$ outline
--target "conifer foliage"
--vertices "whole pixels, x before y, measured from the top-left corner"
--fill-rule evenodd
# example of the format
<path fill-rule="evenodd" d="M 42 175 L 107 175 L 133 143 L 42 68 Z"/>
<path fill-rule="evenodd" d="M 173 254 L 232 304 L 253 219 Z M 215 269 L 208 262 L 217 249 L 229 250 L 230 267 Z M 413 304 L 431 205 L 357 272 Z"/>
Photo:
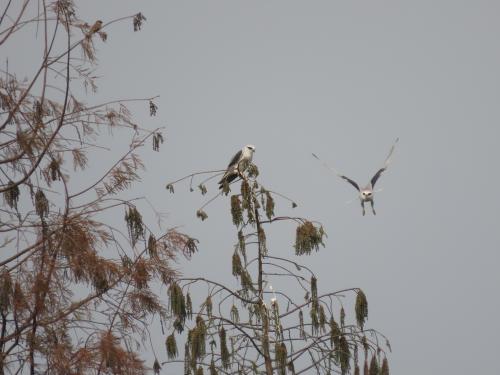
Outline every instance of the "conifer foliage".
<path fill-rule="evenodd" d="M 299 374 L 303 373 L 334 374 L 359 373 L 361 366 L 384 363 L 384 373 L 388 373 L 386 338 L 377 331 L 364 327 L 368 316 L 368 301 L 363 291 L 357 288 L 337 291 L 325 291 L 313 270 L 299 263 L 301 256 L 321 256 L 320 250 L 325 246 L 326 234 L 321 224 L 304 218 L 276 215 L 279 201 L 287 198 L 264 187 L 258 180 L 258 168 L 252 164 L 240 178 L 202 206 L 205 215 L 200 219 L 205 220 L 210 217 L 205 211 L 207 204 L 217 198 L 226 199 L 234 228 L 236 241 L 227 272 L 235 277 L 234 285 L 226 285 L 203 278 L 180 278 L 176 280 L 176 292 L 170 294 L 171 310 L 180 324 L 174 326 L 172 334 L 176 334 L 176 347 L 184 347 L 173 356 L 172 344 L 167 342 L 168 360 L 164 361 L 164 366 L 177 362 L 184 363 L 184 375 L 207 374 Z M 295 239 L 291 239 L 289 257 L 277 256 L 273 250 L 272 234 L 277 225 L 288 225 L 295 225 Z M 192 185 L 195 173 L 166 186 L 171 193 L 174 185 L 185 179 L 190 179 Z M 182 307 L 188 297 L 193 308 L 188 315 Z M 194 302 L 194 296 L 201 296 L 208 291 L 205 301 Z M 352 314 L 351 324 L 347 314 Z M 272 286 L 284 285 L 279 289 Z M 292 201 L 292 208 L 298 207 Z"/>
<path fill-rule="evenodd" d="M 113 101 L 95 104 L 97 58 L 96 47 L 103 51 L 108 34 L 118 37 L 113 31 L 114 22 L 130 22 L 130 32 L 139 31 L 146 18 L 141 14 L 108 21 L 79 19 L 77 6 L 73 0 L 44 1 L 25 0 L 0 2 L 0 148 L 0 374 L 144 374 L 147 367 L 140 358 L 140 350 L 150 351 L 147 324 L 153 316 L 165 321 L 171 315 L 152 287 L 161 283 L 169 287 L 176 274 L 171 265 L 177 255 L 190 256 L 196 249 L 196 240 L 174 230 L 151 228 L 148 223 L 154 213 L 141 208 L 141 199 L 125 198 L 124 191 L 137 181 L 143 166 L 137 150 L 152 141 L 153 151 L 159 151 L 164 139 L 159 129 L 150 130 L 134 122 L 127 106 L 132 102 L 143 103 L 145 114 L 157 115 L 158 107 L 152 98 Z M 33 63 L 25 72 L 20 70 L 19 58 L 28 59 Z M 177 350 L 169 339 L 170 354 L 177 355 Z M 23 50 L 23 56 L 13 56 L 8 53 Z M 160 364 L 156 360 L 152 370 L 159 371 Z"/>

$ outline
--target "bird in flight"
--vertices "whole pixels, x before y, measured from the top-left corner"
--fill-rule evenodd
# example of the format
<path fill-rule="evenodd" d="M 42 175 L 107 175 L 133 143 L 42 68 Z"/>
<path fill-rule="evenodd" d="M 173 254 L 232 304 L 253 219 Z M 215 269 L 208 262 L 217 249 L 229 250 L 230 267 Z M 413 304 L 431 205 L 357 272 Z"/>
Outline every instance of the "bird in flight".
<path fill-rule="evenodd" d="M 246 145 L 240 150 L 235 154 L 229 163 L 225 173 L 219 182 L 219 189 L 223 188 L 224 184 L 229 184 L 239 176 L 241 177 L 241 175 L 249 165 L 251 163 L 253 155 L 255 151 L 255 146 L 251 145 Z"/>
<path fill-rule="evenodd" d="M 378 170 L 371 179 L 369 183 L 363 188 L 362 188 L 353 180 L 344 175 L 338 173 L 335 169 L 324 162 L 314 153 L 312 155 L 322 163 L 324 167 L 330 170 L 343 179 L 352 185 L 359 193 L 359 197 L 362 208 L 362 213 L 364 217 L 365 213 L 365 203 L 369 202 L 370 203 L 373 214 L 376 215 L 376 212 L 374 208 L 374 188 L 376 183 L 380 177 L 382 173 L 386 170 L 390 162 L 390 159 L 395 148 L 396 144 L 399 140 L 399 138 L 397 138 L 391 148 L 388 155 L 385 160 L 383 167 Z"/>

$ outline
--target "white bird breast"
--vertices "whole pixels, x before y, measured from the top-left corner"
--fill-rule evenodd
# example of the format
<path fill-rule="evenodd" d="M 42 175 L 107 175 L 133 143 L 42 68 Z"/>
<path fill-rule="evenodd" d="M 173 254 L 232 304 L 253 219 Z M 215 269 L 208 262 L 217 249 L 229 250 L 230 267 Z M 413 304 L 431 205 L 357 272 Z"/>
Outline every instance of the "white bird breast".
<path fill-rule="evenodd" d="M 366 201 L 370 201 L 373 197 L 373 192 L 365 190 L 363 191 L 361 191 L 359 196 L 361 200 Z"/>
<path fill-rule="evenodd" d="M 251 162 L 252 160 L 253 154 L 252 150 L 246 147 L 242 150 L 242 160 L 248 160 L 246 161 Z"/>

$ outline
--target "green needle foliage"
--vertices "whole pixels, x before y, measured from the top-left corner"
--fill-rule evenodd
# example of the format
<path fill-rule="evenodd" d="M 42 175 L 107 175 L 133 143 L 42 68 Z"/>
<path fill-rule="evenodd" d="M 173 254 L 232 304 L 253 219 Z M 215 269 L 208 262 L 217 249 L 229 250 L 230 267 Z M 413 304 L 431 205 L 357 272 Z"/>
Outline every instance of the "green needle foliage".
<path fill-rule="evenodd" d="M 19 200 L 20 195 L 20 191 L 18 186 L 16 185 L 11 181 L 8 182 L 6 190 L 3 193 L 4 199 L 10 208 L 13 208 L 17 210 L 17 204 Z"/>
<path fill-rule="evenodd" d="M 389 375 L 389 366 L 387 358 L 384 357 L 380 371 L 380 375 Z"/>
<path fill-rule="evenodd" d="M 223 368 L 226 370 L 230 367 L 230 355 L 229 351 L 227 347 L 226 336 L 226 332 L 223 326 L 220 330 L 219 332 L 220 342 L 220 352 L 221 350 L 220 356 Z"/>
<path fill-rule="evenodd" d="M 265 194 L 266 196 L 266 203 L 265 207 L 266 215 L 269 220 L 271 220 L 274 215 L 274 210 L 275 204 L 271 194 L 267 190 Z"/>
<path fill-rule="evenodd" d="M 324 246 L 323 239 L 325 234 L 322 227 L 317 228 L 310 221 L 306 221 L 297 227 L 296 232 L 296 238 L 295 245 L 296 255 L 310 255 L 312 250 L 319 251 L 319 245 Z"/>
<path fill-rule="evenodd" d="M 188 319 L 192 319 L 193 311 L 192 302 L 191 297 L 189 291 L 186 295 L 186 312 Z"/>
<path fill-rule="evenodd" d="M 367 299 L 363 291 L 359 290 L 357 294 L 355 306 L 355 311 L 357 323 L 360 328 L 363 329 L 364 324 L 368 316 L 368 304 Z"/>
<path fill-rule="evenodd" d="M 35 196 L 35 208 L 36 212 L 40 217 L 42 219 L 48 216 L 49 212 L 49 203 L 43 191 L 39 189 L 36 193 Z"/>
<path fill-rule="evenodd" d="M 126 211 L 125 219 L 129 233 L 133 245 L 134 247 L 139 238 L 143 237 L 145 231 L 142 219 L 142 215 L 139 212 L 136 207 L 133 206 L 128 208 L 127 213 Z"/>
<path fill-rule="evenodd" d="M 231 308 L 230 314 L 230 318 L 232 322 L 239 323 L 240 320 L 239 315 L 239 311 L 238 309 L 234 304 Z"/>
<path fill-rule="evenodd" d="M 182 291 L 181 287 L 175 282 L 169 286 L 168 292 L 170 311 L 175 318 L 179 319 L 180 322 L 184 322 L 184 321 L 187 316 L 187 312 L 185 298 Z"/>
<path fill-rule="evenodd" d="M 243 268 L 240 256 L 237 251 L 233 253 L 232 262 L 232 272 L 233 276 L 237 276 L 236 277 L 241 275 L 243 271 Z"/>
<path fill-rule="evenodd" d="M 345 375 L 352 369 L 359 374 L 358 347 L 363 343 L 365 363 L 383 351 L 378 345 L 380 333 L 363 328 L 368 314 L 368 305 L 365 294 L 358 288 L 340 292 L 330 291 L 320 291 L 318 278 L 309 268 L 302 266 L 292 253 L 288 257 L 276 256 L 277 249 L 273 245 L 274 228 L 278 225 L 293 225 L 296 233 L 294 249 L 296 256 L 310 255 L 324 247 L 326 235 L 322 226 L 308 219 L 275 215 L 279 204 L 275 199 L 282 196 L 266 189 L 256 180 L 257 168 L 249 165 L 239 182 L 239 194 L 233 194 L 228 199 L 224 193 L 219 196 L 227 200 L 232 221 L 236 228 L 234 251 L 226 253 L 231 259 L 231 269 L 227 269 L 235 278 L 235 283 L 226 285 L 203 278 L 186 278 L 172 284 L 176 305 L 170 312 L 178 318 L 182 318 L 183 289 L 188 288 L 199 297 L 208 290 L 208 294 L 199 306 L 195 324 L 183 319 L 187 333 L 184 357 L 184 375 L 194 375 L 201 372 L 210 373 L 285 375 L 314 369 L 321 374 L 339 373 Z M 341 301 L 348 298 L 352 300 L 354 313 L 352 317 L 347 316 Z M 296 300 L 298 290 L 307 292 L 305 298 Z M 238 188 L 232 183 L 233 192 Z M 207 342 L 211 350 L 205 350 Z"/>
<path fill-rule="evenodd" d="M 377 357 L 374 353 L 370 362 L 369 370 L 368 374 L 371 375 L 379 375 L 379 367 L 377 359 Z"/>
<path fill-rule="evenodd" d="M 172 359 L 177 357 L 178 353 L 177 345 L 174 333 L 173 333 L 167 337 L 166 341 L 166 345 L 167 355 L 169 359 Z"/>
<path fill-rule="evenodd" d="M 234 195 L 232 196 L 231 197 L 231 208 L 232 218 L 234 225 L 238 227 L 239 226 L 243 223 L 243 214 L 241 202 L 238 195 Z"/>
<path fill-rule="evenodd" d="M 278 374 L 281 375 L 285 375 L 287 370 L 287 349 L 286 345 L 282 342 L 277 342 L 275 346 L 275 366 L 278 370 Z"/>

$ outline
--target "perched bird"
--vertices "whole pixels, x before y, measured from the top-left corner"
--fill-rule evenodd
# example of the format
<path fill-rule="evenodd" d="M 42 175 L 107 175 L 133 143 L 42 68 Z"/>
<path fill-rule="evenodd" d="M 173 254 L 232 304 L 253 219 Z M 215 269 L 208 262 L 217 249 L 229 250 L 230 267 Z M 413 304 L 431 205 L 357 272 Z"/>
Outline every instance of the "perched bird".
<path fill-rule="evenodd" d="M 388 155 L 385 159 L 384 166 L 377 171 L 366 186 L 362 188 L 353 180 L 344 175 L 340 174 L 333 168 L 327 164 L 321 161 L 318 156 L 313 153 L 312 155 L 321 162 L 328 169 L 332 171 L 340 177 L 352 185 L 359 193 L 359 198 L 361 203 L 363 216 L 365 214 L 365 208 L 364 203 L 369 202 L 371 206 L 373 214 L 376 215 L 374 207 L 374 188 L 376 183 L 380 177 L 382 173 L 386 170 L 390 162 L 391 157 L 397 142 L 400 140 L 397 138 L 391 148 Z"/>
<path fill-rule="evenodd" d="M 255 146 L 251 145 L 246 145 L 240 150 L 235 154 L 229 163 L 227 169 L 222 178 L 219 182 L 219 187 L 221 190 L 225 183 L 229 184 L 244 172 L 252 160 L 253 154 L 255 151 Z"/>
<path fill-rule="evenodd" d="M 99 20 L 97 20 L 92 26 L 88 32 L 87 32 L 86 36 L 89 38 L 94 34 L 100 31 L 103 25 L 103 21 Z"/>

